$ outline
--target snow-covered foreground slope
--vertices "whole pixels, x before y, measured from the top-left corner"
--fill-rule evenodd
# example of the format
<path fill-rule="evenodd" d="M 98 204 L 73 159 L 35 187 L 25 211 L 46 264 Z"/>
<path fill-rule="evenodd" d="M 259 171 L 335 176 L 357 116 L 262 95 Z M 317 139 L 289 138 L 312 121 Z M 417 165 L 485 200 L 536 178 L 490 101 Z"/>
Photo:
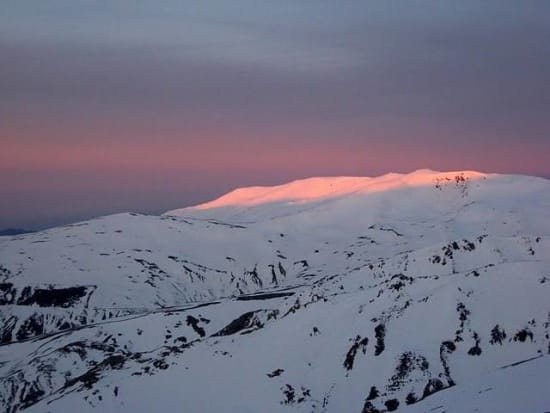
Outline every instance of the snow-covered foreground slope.
<path fill-rule="evenodd" d="M 119 214 L 33 234 L 0 239 L 0 411 L 52 411 L 213 411 L 270 412 L 485 411 L 550 411 L 550 356 L 550 180 L 521 176 L 487 175 L 474 172 L 439 173 L 425 170 L 406 175 L 392 174 L 376 178 L 314 178 L 276 187 L 240 189 L 210 203 L 157 216 Z"/>

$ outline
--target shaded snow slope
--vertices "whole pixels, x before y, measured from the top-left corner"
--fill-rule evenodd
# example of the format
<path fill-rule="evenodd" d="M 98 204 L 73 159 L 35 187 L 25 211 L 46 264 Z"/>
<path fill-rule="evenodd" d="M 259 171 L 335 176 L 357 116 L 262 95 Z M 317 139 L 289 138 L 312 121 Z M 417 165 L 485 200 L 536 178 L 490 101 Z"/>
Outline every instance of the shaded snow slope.
<path fill-rule="evenodd" d="M 437 394 L 416 405 L 408 407 L 404 412 L 413 413 L 433 412 L 438 413 L 511 412 L 547 412 L 549 408 L 548 390 L 550 386 L 550 357 L 522 361 L 516 366 L 504 366 L 498 369 L 471 379 L 467 383 Z"/>
<path fill-rule="evenodd" d="M 538 393 L 545 379 L 513 382 L 515 375 L 538 374 L 548 366 L 550 343 L 550 181 L 533 177 L 462 172 L 442 173 L 425 170 L 406 175 L 391 174 L 376 178 L 313 178 L 279 186 L 240 189 L 207 204 L 168 212 L 160 217 L 128 213 L 104 217 L 37 233 L 0 239 L 0 410 L 65 411 L 101 409 L 105 411 L 281 411 L 368 412 L 436 408 L 439 399 L 447 412 L 460 394 L 472 394 L 485 383 L 500 383 L 497 390 L 472 399 L 471 410 L 501 400 L 517 400 L 504 388 L 516 386 L 520 395 L 532 394 L 535 407 L 548 399 Z"/>

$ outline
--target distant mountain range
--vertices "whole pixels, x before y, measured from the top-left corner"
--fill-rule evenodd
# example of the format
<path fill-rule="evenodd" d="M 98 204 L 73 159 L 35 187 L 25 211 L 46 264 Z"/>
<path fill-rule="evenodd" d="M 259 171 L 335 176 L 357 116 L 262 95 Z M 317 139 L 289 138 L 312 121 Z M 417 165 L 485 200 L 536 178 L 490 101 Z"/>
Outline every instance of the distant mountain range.
<path fill-rule="evenodd" d="M 8 228 L 0 230 L 0 236 L 11 236 L 29 233 L 33 232 L 31 231 L 19 228 Z"/>
<path fill-rule="evenodd" d="M 16 237 L 0 239 L 0 411 L 65 412 L 320 412 L 380 413 L 385 412 L 546 412 L 550 405 L 550 181 L 541 178 L 462 171 L 443 173 L 423 169 L 408 175 L 390 174 L 374 178 L 351 177 L 313 178 L 278 186 L 238 189 L 210 203 L 154 216 L 126 212 Z"/>

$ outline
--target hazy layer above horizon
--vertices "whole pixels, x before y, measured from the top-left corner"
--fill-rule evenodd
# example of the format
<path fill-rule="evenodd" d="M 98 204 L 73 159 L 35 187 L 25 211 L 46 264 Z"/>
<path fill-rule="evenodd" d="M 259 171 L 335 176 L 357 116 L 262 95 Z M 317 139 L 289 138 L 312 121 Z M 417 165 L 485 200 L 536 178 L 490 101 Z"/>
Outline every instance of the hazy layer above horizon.
<path fill-rule="evenodd" d="M 421 168 L 444 170 L 472 169 L 485 171 L 550 176 L 548 157 L 550 145 L 550 2 L 486 1 L 393 3 L 282 1 L 268 4 L 249 1 L 178 2 L 165 0 L 153 3 L 54 1 L 5 2 L 0 17 L 0 184 L 0 227 L 40 228 L 124 210 L 156 213 L 209 200 L 236 187 L 279 183 L 310 176 L 345 175 L 378 175 L 389 171 L 406 172 Z"/>

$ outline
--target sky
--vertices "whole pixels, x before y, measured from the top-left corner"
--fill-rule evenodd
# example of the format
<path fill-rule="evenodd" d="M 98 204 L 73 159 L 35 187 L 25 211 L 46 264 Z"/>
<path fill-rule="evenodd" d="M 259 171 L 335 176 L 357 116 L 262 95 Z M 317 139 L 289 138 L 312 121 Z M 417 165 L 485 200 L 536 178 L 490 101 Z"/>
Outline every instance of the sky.
<path fill-rule="evenodd" d="M 116 212 L 131 211 L 154 213 L 203 202 L 239 186 L 276 184 L 303 177 L 341 175 L 373 176 L 389 172 L 407 172 L 422 168 L 529 174 L 550 177 L 550 1 L 460 0 L 329 1 L 325 0 L 231 1 L 3 0 L 0 15 L 0 227 L 44 228 Z"/>

